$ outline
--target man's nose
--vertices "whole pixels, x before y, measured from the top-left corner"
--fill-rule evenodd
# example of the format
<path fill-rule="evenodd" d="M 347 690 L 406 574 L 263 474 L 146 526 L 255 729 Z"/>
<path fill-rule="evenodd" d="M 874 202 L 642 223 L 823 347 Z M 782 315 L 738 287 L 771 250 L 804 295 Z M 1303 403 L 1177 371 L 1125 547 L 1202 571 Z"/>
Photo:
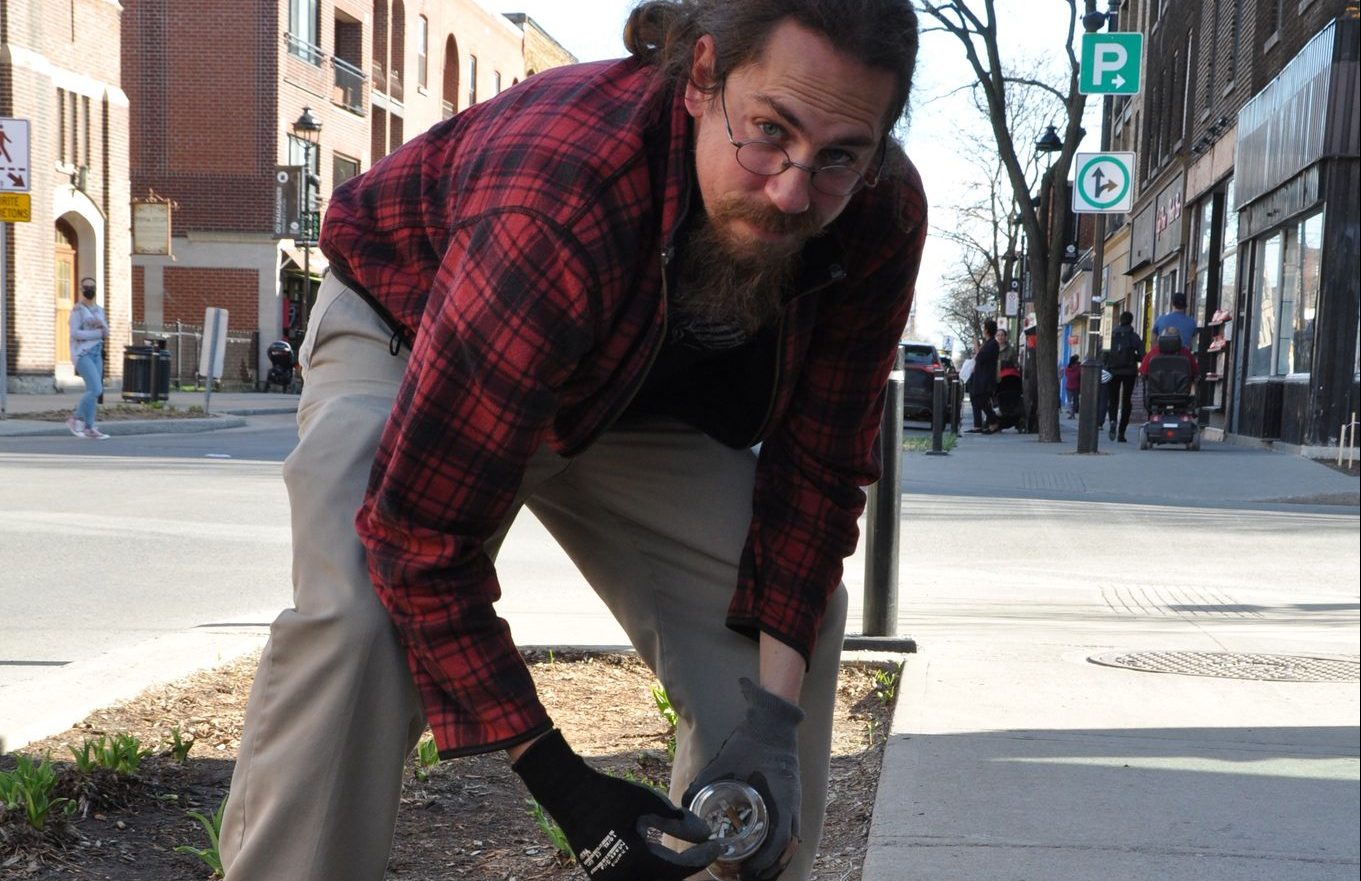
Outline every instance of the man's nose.
<path fill-rule="evenodd" d="M 781 173 L 767 178 L 765 190 L 767 196 L 780 211 L 786 214 L 800 214 L 808 210 L 811 205 L 811 174 L 802 167 L 790 167 Z"/>

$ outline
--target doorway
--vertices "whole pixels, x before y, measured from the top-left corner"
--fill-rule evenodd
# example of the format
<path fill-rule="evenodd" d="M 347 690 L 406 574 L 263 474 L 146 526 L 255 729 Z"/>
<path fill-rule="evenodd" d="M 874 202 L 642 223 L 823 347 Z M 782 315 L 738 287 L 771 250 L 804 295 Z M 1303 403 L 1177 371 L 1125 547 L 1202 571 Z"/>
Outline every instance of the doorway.
<path fill-rule="evenodd" d="M 76 295 L 76 251 L 77 239 L 74 228 L 68 222 L 58 219 L 55 226 L 54 265 L 54 365 L 70 364 L 71 358 L 69 331 L 69 322 Z"/>

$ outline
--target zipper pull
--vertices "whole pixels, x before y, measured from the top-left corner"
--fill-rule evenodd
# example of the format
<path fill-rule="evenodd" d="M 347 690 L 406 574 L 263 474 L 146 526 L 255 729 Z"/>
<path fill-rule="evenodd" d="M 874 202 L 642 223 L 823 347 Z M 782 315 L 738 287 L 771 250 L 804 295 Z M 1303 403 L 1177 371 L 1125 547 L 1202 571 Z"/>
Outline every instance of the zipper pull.
<path fill-rule="evenodd" d="M 664 266 L 668 265 L 674 257 L 675 251 L 674 246 L 668 246 L 661 251 L 661 259 Z"/>

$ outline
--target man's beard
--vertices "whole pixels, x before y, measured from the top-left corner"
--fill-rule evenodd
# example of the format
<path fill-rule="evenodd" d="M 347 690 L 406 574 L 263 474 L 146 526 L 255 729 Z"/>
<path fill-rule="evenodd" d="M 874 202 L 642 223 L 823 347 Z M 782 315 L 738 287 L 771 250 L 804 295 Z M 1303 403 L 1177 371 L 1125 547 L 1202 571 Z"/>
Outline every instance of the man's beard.
<path fill-rule="evenodd" d="M 806 241 L 821 230 L 811 211 L 792 216 L 776 209 L 750 205 L 735 197 L 721 200 L 710 213 L 693 223 L 680 256 L 676 305 L 685 316 L 706 324 L 738 327 L 750 337 L 780 313 L 787 289 L 801 267 L 801 251 Z M 788 234 L 787 238 L 779 243 L 735 241 L 721 226 L 722 222 L 739 218 L 765 229 Z"/>

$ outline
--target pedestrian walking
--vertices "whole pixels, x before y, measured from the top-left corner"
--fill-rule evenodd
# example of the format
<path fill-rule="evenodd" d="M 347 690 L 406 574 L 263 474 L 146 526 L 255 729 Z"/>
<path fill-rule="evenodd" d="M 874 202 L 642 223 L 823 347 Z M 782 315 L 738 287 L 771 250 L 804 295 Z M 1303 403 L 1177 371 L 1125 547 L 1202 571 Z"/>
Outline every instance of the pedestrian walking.
<path fill-rule="evenodd" d="M 878 478 L 877 441 L 885 390 L 908 314 L 926 231 L 921 179 L 889 133 L 905 109 L 917 52 L 916 18 L 909 0 L 867 0 L 846 16 L 842 0 L 651 0 L 632 10 L 624 35 L 630 58 L 546 70 L 415 138 L 333 193 L 319 242 L 330 263 L 298 358 L 306 379 L 299 408 L 299 444 L 283 467 L 292 507 L 295 605 L 274 622 L 252 693 L 220 839 L 227 881 L 380 881 L 390 849 L 404 760 L 428 720 L 442 759 L 504 749 L 529 792 L 560 826 L 591 881 L 679 879 L 703 870 L 719 849 L 701 820 L 683 809 L 703 784 L 732 777 L 755 786 L 770 813 L 766 843 L 742 865 L 743 878 L 807 880 L 823 822 L 835 687 L 847 604 L 841 566 L 855 546 L 864 486 Z M 554 727 L 504 622 L 496 614 L 498 549 L 519 509 L 528 507 L 568 552 L 658 676 L 679 716 L 670 798 L 590 769 Z M 695 845 L 677 853 L 646 837 L 650 827 Z M 477 820 L 466 816 L 430 834 L 454 835 Z"/>
<path fill-rule="evenodd" d="M 88 277 L 81 280 L 79 301 L 72 309 L 69 320 L 70 352 L 75 371 L 84 382 L 85 388 L 73 412 L 66 420 L 66 426 L 73 435 L 85 439 L 103 440 L 110 436 L 99 430 L 96 424 L 97 401 L 103 393 L 103 352 L 109 329 L 103 309 L 96 303 L 97 291 L 94 279 Z"/>
<path fill-rule="evenodd" d="M 1108 437 L 1112 440 L 1126 441 L 1126 433 L 1130 419 L 1134 386 L 1145 353 L 1143 339 L 1133 330 L 1133 313 L 1126 311 L 1120 315 L 1120 323 L 1112 333 L 1111 343 L 1106 353 L 1105 369 L 1110 375 L 1107 416 L 1109 420 Z"/>
<path fill-rule="evenodd" d="M 1079 355 L 1074 354 L 1070 358 L 1068 363 L 1063 372 L 1064 386 L 1068 403 L 1068 419 L 1074 419 L 1078 412 L 1081 383 L 1081 367 Z"/>
<path fill-rule="evenodd" d="M 987 319 L 984 323 L 984 341 L 979 347 L 974 359 L 975 366 L 970 381 L 969 391 L 973 412 L 973 426 L 969 432 L 989 434 L 999 430 L 997 417 L 992 402 L 997 382 L 999 346 L 996 339 L 997 325 L 993 319 Z"/>

